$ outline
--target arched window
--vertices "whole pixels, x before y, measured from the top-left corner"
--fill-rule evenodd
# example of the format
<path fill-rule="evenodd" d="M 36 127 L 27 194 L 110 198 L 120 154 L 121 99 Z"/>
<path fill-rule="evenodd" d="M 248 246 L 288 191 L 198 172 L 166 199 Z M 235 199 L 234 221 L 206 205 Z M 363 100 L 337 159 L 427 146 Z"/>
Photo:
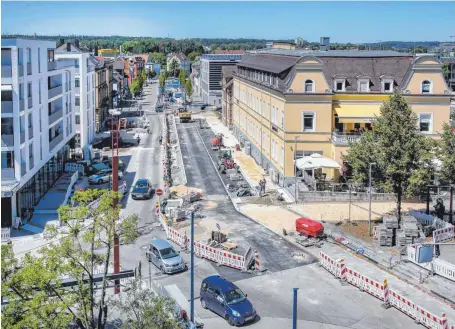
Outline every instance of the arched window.
<path fill-rule="evenodd" d="M 313 80 L 307 79 L 306 81 L 305 79 L 305 84 L 304 89 L 305 87 L 304 91 L 307 92 L 314 92 L 314 84 Z"/>
<path fill-rule="evenodd" d="M 432 85 L 430 81 L 428 80 L 424 80 L 422 83 L 421 88 L 421 92 L 424 93 L 431 93 Z"/>

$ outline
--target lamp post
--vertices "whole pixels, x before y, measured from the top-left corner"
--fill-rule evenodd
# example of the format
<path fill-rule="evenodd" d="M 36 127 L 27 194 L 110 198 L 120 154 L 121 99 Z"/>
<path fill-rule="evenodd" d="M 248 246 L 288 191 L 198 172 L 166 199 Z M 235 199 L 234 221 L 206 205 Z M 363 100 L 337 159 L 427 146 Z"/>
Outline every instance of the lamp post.
<path fill-rule="evenodd" d="M 297 183 L 297 175 L 296 158 L 297 147 L 296 149 L 297 140 L 301 137 L 299 136 L 295 136 L 294 141 L 294 167 L 295 185 L 295 196 L 294 194 L 295 199 L 295 203 L 297 203 L 298 200 L 297 195 L 297 188 L 298 190 Z"/>
<path fill-rule="evenodd" d="M 297 329 L 297 293 L 299 288 L 293 288 L 293 327 L 291 328 L 296 329 Z"/>
<path fill-rule="evenodd" d="M 371 208 L 372 190 L 371 192 L 372 186 L 371 188 L 372 182 L 372 177 L 371 179 L 372 173 L 372 166 L 377 164 L 375 163 L 369 163 L 369 201 L 369 219 L 368 224 L 369 232 L 369 236 L 371 236 Z"/>
<path fill-rule="evenodd" d="M 194 212 L 192 212 L 191 215 L 191 237 L 190 244 L 191 242 L 190 251 L 190 282 L 190 316 L 191 322 L 195 323 L 194 322 Z"/>

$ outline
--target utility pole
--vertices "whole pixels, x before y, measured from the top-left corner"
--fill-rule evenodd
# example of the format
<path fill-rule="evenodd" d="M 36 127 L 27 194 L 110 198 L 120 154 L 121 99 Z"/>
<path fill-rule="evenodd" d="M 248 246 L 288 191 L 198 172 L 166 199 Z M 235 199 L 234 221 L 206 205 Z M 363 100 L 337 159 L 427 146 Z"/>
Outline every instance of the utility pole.
<path fill-rule="evenodd" d="M 298 201 L 298 192 L 297 194 L 298 189 L 297 174 L 296 157 L 297 148 L 296 147 L 297 143 L 297 139 L 301 138 L 299 137 L 301 136 L 295 136 L 294 141 L 294 167 L 295 185 L 295 196 L 294 194 L 295 199 L 295 203 L 299 202 Z"/>
<path fill-rule="evenodd" d="M 191 215 L 191 238 L 190 243 L 191 241 L 190 252 L 190 304 L 190 319 L 193 324 L 194 322 L 194 212 L 192 212 Z"/>
<path fill-rule="evenodd" d="M 369 163 L 369 220 L 368 222 L 369 236 L 371 236 L 371 211 L 372 193 L 372 166 L 377 164 L 375 163 Z"/>
<path fill-rule="evenodd" d="M 297 329 L 297 293 L 299 288 L 293 288 L 293 329 Z"/>

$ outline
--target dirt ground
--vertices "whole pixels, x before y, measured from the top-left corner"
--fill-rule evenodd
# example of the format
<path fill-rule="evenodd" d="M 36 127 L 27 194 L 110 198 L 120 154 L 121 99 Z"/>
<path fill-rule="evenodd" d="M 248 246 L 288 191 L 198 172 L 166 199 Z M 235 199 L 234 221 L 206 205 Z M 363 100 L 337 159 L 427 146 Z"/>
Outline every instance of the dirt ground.
<path fill-rule="evenodd" d="M 273 231 L 281 235 L 283 231 L 283 227 L 287 231 L 295 231 L 295 221 L 299 216 L 294 213 L 279 206 L 271 206 L 256 204 L 244 204 L 240 206 L 240 211 L 249 216 L 255 220 L 263 224 Z"/>
<path fill-rule="evenodd" d="M 349 203 L 339 203 L 317 202 L 309 203 L 286 206 L 313 219 L 318 220 L 322 220 L 330 222 L 338 222 L 349 218 Z M 395 202 L 377 202 L 372 204 L 372 220 L 378 219 L 388 213 L 393 213 L 396 208 Z M 368 221 L 368 214 L 369 204 L 366 202 L 362 202 L 358 203 L 352 203 L 351 208 L 351 221 Z M 423 209 L 426 205 L 422 203 L 402 203 L 402 211 L 405 211 L 413 209 Z"/>
<path fill-rule="evenodd" d="M 175 192 L 178 197 L 183 197 L 189 193 L 193 192 L 198 193 L 202 193 L 202 189 L 192 187 L 188 187 L 185 185 L 179 185 L 175 186 L 169 188 L 170 192 Z"/>

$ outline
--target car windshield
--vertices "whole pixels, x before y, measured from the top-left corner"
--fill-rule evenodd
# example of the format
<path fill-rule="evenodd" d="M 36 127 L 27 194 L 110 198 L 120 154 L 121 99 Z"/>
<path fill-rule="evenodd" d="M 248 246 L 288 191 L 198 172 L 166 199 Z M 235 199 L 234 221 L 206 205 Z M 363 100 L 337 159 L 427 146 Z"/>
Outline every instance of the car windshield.
<path fill-rule="evenodd" d="M 148 186 L 149 185 L 145 182 L 139 182 L 137 183 L 136 184 L 136 188 L 147 188 Z"/>
<path fill-rule="evenodd" d="M 245 297 L 243 293 L 240 289 L 237 288 L 225 293 L 225 299 L 227 304 L 230 305 L 238 303 L 244 301 L 246 297 Z"/>
<path fill-rule="evenodd" d="M 160 252 L 162 259 L 167 259 L 175 257 L 178 255 L 174 250 L 173 248 L 163 248 L 165 249 L 161 249 Z"/>

